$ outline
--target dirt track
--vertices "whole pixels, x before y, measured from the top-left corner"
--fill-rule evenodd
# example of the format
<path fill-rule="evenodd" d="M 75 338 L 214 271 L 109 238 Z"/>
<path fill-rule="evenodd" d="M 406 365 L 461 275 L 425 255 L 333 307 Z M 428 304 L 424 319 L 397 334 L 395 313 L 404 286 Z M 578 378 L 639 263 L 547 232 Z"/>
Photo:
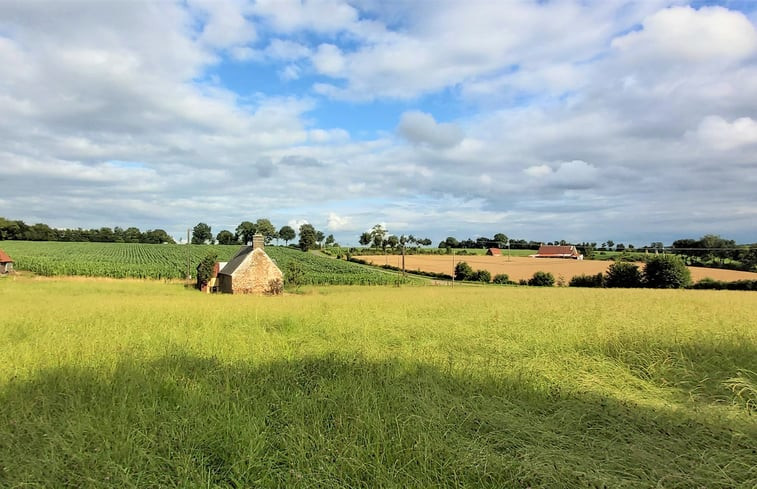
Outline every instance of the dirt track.
<path fill-rule="evenodd" d="M 613 261 L 556 259 L 521 257 L 501 257 L 473 255 L 408 255 L 405 258 L 405 266 L 408 271 L 419 270 L 442 273 L 453 274 L 454 264 L 465 261 L 474 269 L 486 269 L 493 275 L 503 273 L 508 274 L 511 280 L 529 279 L 536 271 L 551 272 L 557 280 L 562 276 L 567 283 L 573 276 L 584 274 L 590 275 L 606 271 Z M 730 281 L 746 279 L 757 280 L 757 273 L 719 269 L 695 267 L 689 267 L 694 282 L 706 277 L 724 281 Z M 375 255 L 373 256 L 359 256 L 359 258 L 376 265 L 382 265 L 386 264 L 401 267 L 401 256 L 395 255 Z M 644 264 L 639 264 L 641 269 Z"/>

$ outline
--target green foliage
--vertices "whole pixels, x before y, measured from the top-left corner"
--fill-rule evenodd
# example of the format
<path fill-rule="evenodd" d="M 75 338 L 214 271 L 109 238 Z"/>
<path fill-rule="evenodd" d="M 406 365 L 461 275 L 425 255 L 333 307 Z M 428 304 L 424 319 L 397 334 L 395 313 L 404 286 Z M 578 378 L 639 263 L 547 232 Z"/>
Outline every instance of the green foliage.
<path fill-rule="evenodd" d="M 193 228 L 191 242 L 193 244 L 202 244 L 211 243 L 213 239 L 211 228 L 208 224 L 200 222 Z"/>
<path fill-rule="evenodd" d="M 487 270 L 476 270 L 469 279 L 475 281 L 487 283 L 491 282 L 491 273 Z"/>
<path fill-rule="evenodd" d="M 595 275 L 588 275 L 584 274 L 572 277 L 569 283 L 569 287 L 579 287 L 596 288 L 600 288 L 605 286 L 605 277 L 601 272 Z"/>
<path fill-rule="evenodd" d="M 554 286 L 555 282 L 554 276 L 548 272 L 538 271 L 534 273 L 531 279 L 528 280 L 528 286 L 545 286 L 549 287 Z"/>
<path fill-rule="evenodd" d="M 473 276 L 474 272 L 471 266 L 467 262 L 461 261 L 456 264 L 454 270 L 455 280 L 463 281 L 464 280 L 469 280 Z"/>
<path fill-rule="evenodd" d="M 251 243 L 253 239 L 254 234 L 256 234 L 256 228 L 255 224 L 249 221 L 242 221 L 237 227 L 235 231 L 239 241 L 243 244 Z"/>
<path fill-rule="evenodd" d="M 287 225 L 281 228 L 278 233 L 280 239 L 282 239 L 285 241 L 285 245 L 296 237 L 296 233 L 294 229 Z"/>
<path fill-rule="evenodd" d="M 757 291 L 757 280 L 741 280 L 726 282 L 728 281 L 719 281 L 709 278 L 705 278 L 690 287 L 693 289 L 728 290 L 734 290 Z"/>
<path fill-rule="evenodd" d="M 299 246 L 302 251 L 306 251 L 317 248 L 317 233 L 314 227 L 310 224 L 304 224 L 300 226 L 299 232 L 300 236 L 299 242 Z"/>
<path fill-rule="evenodd" d="M 498 284 L 510 284 L 512 283 L 509 278 L 510 277 L 506 274 L 502 273 L 503 274 L 496 274 L 493 278 L 493 283 Z"/>
<path fill-rule="evenodd" d="M 286 284 L 294 287 L 299 288 L 303 283 L 305 274 L 300 264 L 295 261 L 291 261 L 286 265 L 284 272 L 284 279 Z"/>
<path fill-rule="evenodd" d="M 256 220 L 255 226 L 255 230 L 256 234 L 260 234 L 264 236 L 265 243 L 269 243 L 277 236 L 277 232 L 270 220 L 263 218 Z"/>
<path fill-rule="evenodd" d="M 216 237 L 216 241 L 221 245 L 231 245 L 237 243 L 237 239 L 234 234 L 227 230 L 221 230 Z"/>
<path fill-rule="evenodd" d="M 643 277 L 641 272 L 636 264 L 622 261 L 615 261 L 608 269 L 605 282 L 605 286 L 609 288 L 637 288 L 643 286 Z"/>
<path fill-rule="evenodd" d="M 646 263 L 644 271 L 644 283 L 647 287 L 656 288 L 682 288 L 688 286 L 691 282 L 691 274 L 681 258 L 675 255 L 667 254 L 652 256 Z"/>
<path fill-rule="evenodd" d="M 205 256 L 202 260 L 197 268 L 197 277 L 199 282 L 203 284 L 208 283 L 212 275 L 214 270 L 215 264 L 218 261 L 216 252 L 212 252 Z"/>

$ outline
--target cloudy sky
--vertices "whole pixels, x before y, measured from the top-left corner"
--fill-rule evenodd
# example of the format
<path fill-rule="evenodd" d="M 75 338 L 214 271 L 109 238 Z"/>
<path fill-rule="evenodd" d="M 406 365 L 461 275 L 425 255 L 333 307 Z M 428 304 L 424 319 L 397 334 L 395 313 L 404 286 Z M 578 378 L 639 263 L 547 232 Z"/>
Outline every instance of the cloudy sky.
<path fill-rule="evenodd" d="M 638 245 L 714 233 L 745 242 L 757 242 L 757 2 L 582 1 L 302 0 L 59 1 L 0 0 L 0 216 L 62 227 L 132 226 L 165 229 L 177 238 L 201 220 L 214 230 L 234 229 L 240 221 L 268 217 L 277 227 L 308 221 L 345 245 L 378 222 L 393 232 L 433 238 L 490 236 L 498 232 L 523 239 L 632 242 Z"/>

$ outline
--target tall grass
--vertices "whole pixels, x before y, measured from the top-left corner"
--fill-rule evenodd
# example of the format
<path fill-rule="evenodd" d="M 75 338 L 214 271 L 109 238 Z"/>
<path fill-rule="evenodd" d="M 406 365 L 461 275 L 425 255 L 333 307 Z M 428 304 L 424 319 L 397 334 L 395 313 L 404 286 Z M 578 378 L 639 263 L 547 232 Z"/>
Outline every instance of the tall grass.
<path fill-rule="evenodd" d="M 750 293 L 723 291 L 688 291 L 491 288 L 351 288 L 307 289 L 305 294 L 270 298 L 204 295 L 175 286 L 149 282 L 58 280 L 0 279 L 0 296 L 5 309 L 0 325 L 0 487 L 754 487 L 757 482 L 755 387 L 757 383 L 757 302 Z"/>

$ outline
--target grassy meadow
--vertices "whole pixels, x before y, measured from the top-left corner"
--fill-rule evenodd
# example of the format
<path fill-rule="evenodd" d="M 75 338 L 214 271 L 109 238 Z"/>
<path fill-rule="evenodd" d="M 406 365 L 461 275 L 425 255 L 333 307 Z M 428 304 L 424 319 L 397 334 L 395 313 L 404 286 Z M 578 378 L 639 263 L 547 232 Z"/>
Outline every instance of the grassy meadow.
<path fill-rule="evenodd" d="M 312 288 L 279 297 L 204 295 L 178 285 L 147 281 L 0 277 L 3 311 L 0 322 L 0 487 L 192 487 L 326 487 L 653 488 L 755 488 L 757 481 L 757 300 L 753 293 L 728 291 L 438 287 L 346 287 Z"/>

